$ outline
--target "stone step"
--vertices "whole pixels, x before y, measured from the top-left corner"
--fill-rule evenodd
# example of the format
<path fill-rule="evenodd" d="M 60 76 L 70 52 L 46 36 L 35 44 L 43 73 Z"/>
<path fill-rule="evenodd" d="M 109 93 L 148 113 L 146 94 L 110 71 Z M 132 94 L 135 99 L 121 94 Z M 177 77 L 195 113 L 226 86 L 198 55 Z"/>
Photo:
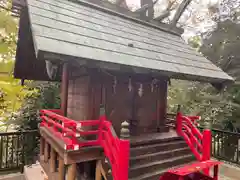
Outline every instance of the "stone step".
<path fill-rule="evenodd" d="M 148 145 L 155 144 L 164 143 L 172 141 L 184 140 L 175 133 L 173 132 L 169 133 L 162 133 L 161 136 L 158 134 L 152 134 L 154 135 L 149 134 L 152 136 L 147 135 L 143 136 L 140 136 L 136 138 L 133 137 L 130 139 L 131 147 L 134 147 L 142 145 Z"/>
<path fill-rule="evenodd" d="M 162 161 L 162 160 L 174 157 L 182 156 L 187 154 L 191 154 L 191 150 L 187 147 L 182 147 L 184 148 L 179 148 L 171 150 L 157 152 L 155 153 L 145 154 L 133 157 L 130 158 L 130 166 L 132 166 L 136 164 L 140 165 L 149 162 L 156 161 L 154 160 Z"/>
<path fill-rule="evenodd" d="M 163 170 L 151 172 L 149 174 L 148 172 L 143 174 L 143 175 L 138 176 L 131 178 L 127 179 L 130 180 L 159 180 L 161 175 L 167 171 L 167 169 L 163 169 Z"/>
<path fill-rule="evenodd" d="M 130 179 L 133 178 L 149 173 L 153 173 L 157 171 L 162 171 L 160 170 L 168 169 L 174 166 L 178 166 L 179 165 L 188 163 L 194 160 L 195 159 L 191 152 L 190 154 L 182 156 L 169 158 L 164 160 L 160 160 L 160 162 L 157 158 L 155 161 L 146 163 L 144 164 L 136 164 L 132 166 L 130 166 L 129 173 L 129 177 Z"/>
<path fill-rule="evenodd" d="M 131 148 L 130 152 L 130 156 L 133 157 L 148 154 L 155 153 L 159 152 L 164 151 L 167 149 L 170 150 L 174 150 L 174 149 L 187 147 L 187 144 L 182 140 L 178 140 L 174 141 L 166 142 L 162 143 L 158 143 L 149 145 L 144 145 L 133 147 Z"/>

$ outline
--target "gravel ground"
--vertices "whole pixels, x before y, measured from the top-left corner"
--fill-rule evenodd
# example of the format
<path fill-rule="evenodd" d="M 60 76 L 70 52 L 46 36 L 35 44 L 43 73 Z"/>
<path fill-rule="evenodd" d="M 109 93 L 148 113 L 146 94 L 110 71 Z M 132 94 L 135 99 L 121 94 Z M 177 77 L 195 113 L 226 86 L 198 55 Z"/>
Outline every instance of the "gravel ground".
<path fill-rule="evenodd" d="M 220 174 L 219 179 L 220 180 L 235 180 L 237 179 L 230 178 Z"/>

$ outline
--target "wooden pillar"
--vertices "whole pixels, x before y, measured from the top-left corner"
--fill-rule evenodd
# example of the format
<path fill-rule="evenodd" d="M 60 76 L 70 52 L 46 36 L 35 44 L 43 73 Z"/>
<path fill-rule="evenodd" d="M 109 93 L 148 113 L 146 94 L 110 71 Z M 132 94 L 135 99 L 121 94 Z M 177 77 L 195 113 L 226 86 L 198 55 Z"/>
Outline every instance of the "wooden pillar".
<path fill-rule="evenodd" d="M 41 157 L 44 153 L 44 145 L 45 141 L 44 143 L 44 138 L 42 137 L 40 137 L 40 155 Z"/>
<path fill-rule="evenodd" d="M 219 165 L 215 165 L 214 168 L 213 180 L 218 180 L 219 170 Z"/>
<path fill-rule="evenodd" d="M 47 141 L 45 141 L 44 146 L 44 162 L 47 163 L 48 162 L 49 154 L 49 143 L 48 145 Z"/>
<path fill-rule="evenodd" d="M 67 175 L 67 180 L 75 180 L 76 176 L 76 169 L 77 171 L 76 167 L 76 163 L 75 163 L 73 164 L 72 164 L 68 166 Z"/>
<path fill-rule="evenodd" d="M 67 111 L 68 97 L 68 93 L 69 77 L 69 67 L 67 63 L 64 63 L 63 66 L 62 78 L 61 87 L 61 109 L 64 116 L 67 116 Z"/>
<path fill-rule="evenodd" d="M 51 148 L 50 157 L 50 172 L 55 172 L 56 170 L 56 162 L 57 154 L 55 150 L 53 149 L 55 148 Z"/>
<path fill-rule="evenodd" d="M 59 161 L 58 176 L 58 180 L 65 180 L 65 172 L 64 165 L 64 161 L 62 157 L 59 157 Z"/>
<path fill-rule="evenodd" d="M 97 160 L 96 163 L 96 169 L 95 176 L 95 180 L 102 180 L 101 169 L 101 160 Z"/>
<path fill-rule="evenodd" d="M 167 97 L 168 85 L 168 81 L 166 80 L 162 80 L 159 84 L 159 98 L 157 102 L 157 107 L 158 111 L 157 114 L 158 124 L 158 128 L 160 129 L 165 126 L 167 111 Z"/>

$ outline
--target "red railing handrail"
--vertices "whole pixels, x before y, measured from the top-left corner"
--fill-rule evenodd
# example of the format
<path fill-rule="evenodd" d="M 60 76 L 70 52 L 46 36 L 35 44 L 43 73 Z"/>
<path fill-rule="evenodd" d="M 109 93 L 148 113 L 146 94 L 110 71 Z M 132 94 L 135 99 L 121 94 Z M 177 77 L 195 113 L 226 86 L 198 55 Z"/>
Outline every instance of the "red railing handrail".
<path fill-rule="evenodd" d="M 178 134 L 183 137 L 186 142 L 197 159 L 199 161 L 203 161 L 210 160 L 211 154 L 211 130 L 207 129 L 206 129 L 201 133 L 199 129 L 197 128 L 196 124 L 196 120 L 200 119 L 200 117 L 198 116 L 184 116 L 179 112 L 176 117 L 176 129 Z M 197 148 L 195 146 L 196 144 Z"/>
<path fill-rule="evenodd" d="M 77 150 L 81 147 L 86 146 L 100 146 L 103 148 L 105 155 L 109 160 L 112 167 L 112 174 L 115 180 L 128 180 L 128 169 L 130 148 L 130 144 L 129 140 L 119 139 L 112 131 L 112 127 L 111 123 L 107 120 L 105 115 L 99 117 L 99 119 L 95 120 L 76 121 L 66 117 L 62 116 L 60 110 L 40 110 L 42 121 L 40 125 L 46 127 L 50 131 L 58 138 L 62 140 L 65 144 L 64 150 Z M 77 138 L 83 135 L 97 135 L 98 138 L 95 140 L 80 142 Z M 98 126 L 97 130 L 83 130 L 80 128 L 85 126 Z"/>

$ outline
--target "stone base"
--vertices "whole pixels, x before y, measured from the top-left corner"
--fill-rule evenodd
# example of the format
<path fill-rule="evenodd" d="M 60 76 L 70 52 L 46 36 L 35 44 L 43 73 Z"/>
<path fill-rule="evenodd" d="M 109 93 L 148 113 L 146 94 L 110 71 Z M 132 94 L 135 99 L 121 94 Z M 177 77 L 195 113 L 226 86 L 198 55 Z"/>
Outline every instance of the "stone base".
<path fill-rule="evenodd" d="M 25 180 L 25 178 L 23 174 L 19 173 L 12 173 L 14 174 L 0 175 L 0 180 Z"/>
<path fill-rule="evenodd" d="M 45 174 L 40 164 L 34 164 L 30 166 L 25 166 L 24 168 L 24 172 L 25 180 L 48 180 L 48 178 Z"/>

